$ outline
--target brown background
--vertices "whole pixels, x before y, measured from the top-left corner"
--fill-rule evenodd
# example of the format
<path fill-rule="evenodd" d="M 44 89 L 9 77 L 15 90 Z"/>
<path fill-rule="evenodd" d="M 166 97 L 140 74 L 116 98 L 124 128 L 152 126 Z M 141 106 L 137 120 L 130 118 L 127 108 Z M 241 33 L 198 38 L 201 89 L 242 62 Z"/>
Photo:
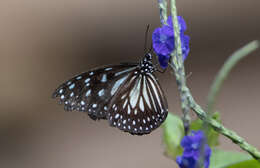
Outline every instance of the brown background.
<path fill-rule="evenodd" d="M 161 129 L 156 130 L 152 134 L 140 137 L 128 135 L 108 126 L 107 121 L 95 122 L 91 120 L 83 113 L 76 113 L 64 112 L 62 106 L 58 106 L 56 102 L 50 98 L 52 93 L 56 86 L 66 79 L 82 71 L 104 64 L 113 64 L 126 61 L 138 61 L 143 53 L 144 32 L 146 24 L 150 23 L 153 29 L 159 25 L 158 9 L 156 1 L 140 0 L 41 0 L 0 0 L 0 91 L 0 166 L 4 168 L 83 168 L 87 167 L 94 168 L 104 167 L 108 168 L 159 167 L 169 168 L 176 167 L 175 162 L 163 156 L 163 145 L 161 139 Z M 205 106 L 205 101 L 209 87 L 217 71 L 228 56 L 237 49 L 252 40 L 260 38 L 259 6 L 260 8 L 260 0 L 210 0 L 186 0 L 184 1 L 177 1 L 179 13 L 185 18 L 188 26 L 187 34 L 191 35 L 191 51 L 188 59 L 185 63 L 188 73 L 192 71 L 192 76 L 188 78 L 188 83 L 194 96 L 202 106 Z M 260 83 L 259 72 L 260 51 L 259 50 L 240 63 L 232 72 L 231 76 L 226 82 L 219 97 L 217 106 L 222 116 L 224 125 L 238 132 L 251 143 L 260 149 L 259 123 L 260 119 L 259 104 Z M 167 95 L 171 113 L 180 114 L 180 106 L 174 78 L 168 73 L 158 76 Z M 233 150 L 240 150 L 227 139 L 221 137 L 222 148 Z"/>

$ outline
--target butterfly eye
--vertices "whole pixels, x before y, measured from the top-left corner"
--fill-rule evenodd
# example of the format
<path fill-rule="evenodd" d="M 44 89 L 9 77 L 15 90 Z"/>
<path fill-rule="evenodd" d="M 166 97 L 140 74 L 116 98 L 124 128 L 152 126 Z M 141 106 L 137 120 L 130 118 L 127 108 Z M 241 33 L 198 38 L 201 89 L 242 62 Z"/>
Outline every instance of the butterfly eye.
<path fill-rule="evenodd" d="M 54 98 L 59 97 L 60 103 L 64 103 L 64 109 L 69 111 L 74 110 L 86 112 L 93 120 L 102 119 L 107 119 L 112 127 L 116 127 L 126 132 L 137 135 L 147 134 L 160 126 L 162 122 L 166 119 L 168 111 L 168 107 L 166 99 L 160 86 L 156 78 L 153 73 L 154 69 L 152 63 L 146 61 L 150 61 L 153 58 L 149 52 L 140 63 L 142 64 L 133 64 L 129 63 L 104 67 L 80 74 L 60 85 L 53 94 Z"/>

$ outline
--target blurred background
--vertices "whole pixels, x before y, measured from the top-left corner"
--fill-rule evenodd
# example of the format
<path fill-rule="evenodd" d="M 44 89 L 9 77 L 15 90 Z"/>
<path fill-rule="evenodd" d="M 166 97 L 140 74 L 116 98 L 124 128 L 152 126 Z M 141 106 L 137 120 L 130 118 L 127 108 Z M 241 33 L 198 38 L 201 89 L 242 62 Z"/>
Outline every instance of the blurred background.
<path fill-rule="evenodd" d="M 59 106 L 55 100 L 51 99 L 51 94 L 60 83 L 76 74 L 94 67 L 106 64 L 114 64 L 127 61 L 139 61 L 143 54 L 144 33 L 147 24 L 151 24 L 152 30 L 159 26 L 159 19 L 157 1 L 137 0 L 43 0 L 0 0 L 0 91 L 0 168 L 80 168 L 91 167 L 95 168 L 104 167 L 108 168 L 157 167 L 172 168 L 177 167 L 174 161 L 163 155 L 162 130 L 158 129 L 148 136 L 132 136 L 110 127 L 106 121 L 94 122 L 85 113 L 63 111 L 63 106 Z M 188 84 L 194 96 L 199 103 L 204 106 L 209 87 L 215 75 L 227 57 L 240 47 L 255 39 L 260 39 L 260 23 L 259 0 L 231 0 L 227 1 L 221 0 L 178 0 L 178 13 L 184 17 L 188 26 L 187 34 L 191 37 L 191 50 L 187 60 L 185 61 L 187 73 L 193 72 L 188 79 Z M 260 49 L 240 63 L 232 72 L 225 84 L 218 99 L 217 108 L 220 112 L 225 126 L 236 131 L 248 141 L 260 149 L 260 139 L 259 130 L 260 114 L 259 107 L 260 79 L 259 75 L 260 67 Z M 170 112 L 181 115 L 180 103 L 174 78 L 169 71 L 164 74 L 157 74 L 163 88 L 167 95 Z M 221 148 L 239 151 L 240 149 L 224 137 L 221 137 Z"/>

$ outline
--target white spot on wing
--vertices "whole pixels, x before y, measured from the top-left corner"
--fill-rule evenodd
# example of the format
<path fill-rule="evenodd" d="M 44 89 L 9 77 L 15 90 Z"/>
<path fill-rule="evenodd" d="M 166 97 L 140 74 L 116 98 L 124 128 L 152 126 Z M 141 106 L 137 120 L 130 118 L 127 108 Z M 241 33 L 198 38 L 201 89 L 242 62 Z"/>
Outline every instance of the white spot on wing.
<path fill-rule="evenodd" d="M 115 119 L 118 119 L 119 118 L 119 114 L 118 113 L 115 115 Z"/>
<path fill-rule="evenodd" d="M 128 99 L 126 99 L 123 105 L 123 110 L 127 104 Z"/>
<path fill-rule="evenodd" d="M 134 86 L 134 87 L 131 91 L 129 96 L 130 98 L 130 103 L 133 109 L 134 107 L 135 109 L 136 103 L 137 103 L 140 92 L 141 81 L 140 77 L 137 82 Z"/>
<path fill-rule="evenodd" d="M 108 71 L 113 69 L 110 67 L 106 68 L 105 67 L 105 71 Z"/>
<path fill-rule="evenodd" d="M 152 88 L 156 96 L 156 99 L 159 101 L 157 101 L 160 107 L 161 109 L 162 107 L 161 102 L 157 91 L 158 91 L 155 85 L 154 86 L 154 82 L 156 82 L 156 80 L 154 79 L 149 79 L 152 86 Z M 150 75 L 151 78 L 154 78 L 152 77 L 154 76 Z"/>
<path fill-rule="evenodd" d="M 71 81 L 70 81 L 66 84 L 69 85 L 71 84 Z"/>
<path fill-rule="evenodd" d="M 141 96 L 139 106 L 142 112 L 143 111 L 144 113 L 144 105 L 142 97 Z"/>
<path fill-rule="evenodd" d="M 132 67 L 134 68 L 129 68 L 119 72 L 115 73 L 115 76 L 118 76 L 122 74 L 130 71 L 136 68 L 137 67 Z"/>
<path fill-rule="evenodd" d="M 154 109 L 157 113 L 157 109 L 154 99 L 155 97 L 154 96 L 150 95 Z M 151 88 L 149 87 L 146 88 L 150 91 L 147 91 L 151 94 Z"/>
<path fill-rule="evenodd" d="M 82 99 L 81 104 L 82 106 L 86 104 L 85 103 Z"/>
<path fill-rule="evenodd" d="M 104 89 L 103 89 L 99 91 L 98 94 L 100 97 L 104 95 Z"/>
<path fill-rule="evenodd" d="M 91 94 L 91 90 L 88 90 L 86 93 L 86 97 L 87 97 Z"/>
<path fill-rule="evenodd" d="M 105 74 L 103 74 L 101 81 L 102 83 L 103 81 L 103 83 L 107 81 L 107 75 Z"/>
<path fill-rule="evenodd" d="M 149 98 L 147 91 L 146 81 L 146 77 L 144 75 L 144 77 L 143 80 L 144 78 L 143 83 L 143 95 L 144 99 L 146 102 L 146 103 L 149 107 L 151 110 L 151 106 Z"/>
<path fill-rule="evenodd" d="M 130 82 L 128 83 L 130 83 L 138 77 L 135 75 L 130 79 Z"/>
<path fill-rule="evenodd" d="M 82 79 L 82 76 L 79 76 L 75 79 L 79 80 Z"/>
<path fill-rule="evenodd" d="M 69 87 L 70 90 L 74 88 L 75 86 L 74 82 L 73 85 L 72 83 Z"/>
<path fill-rule="evenodd" d="M 127 96 L 127 93 L 126 93 L 120 98 L 123 99 Z"/>
<path fill-rule="evenodd" d="M 118 89 L 123 82 L 127 79 L 128 75 L 124 77 L 119 79 L 119 80 L 115 82 L 115 83 L 111 90 L 111 95 L 115 95 L 114 94 Z"/>
<path fill-rule="evenodd" d="M 134 119 L 132 123 L 134 125 L 136 125 L 136 123 Z"/>
<path fill-rule="evenodd" d="M 127 113 L 130 115 L 131 112 L 130 105 L 128 105 L 128 109 Z"/>
<path fill-rule="evenodd" d="M 61 95 L 63 93 L 63 89 L 60 89 L 59 92 Z"/>
<path fill-rule="evenodd" d="M 147 121 L 150 122 L 150 118 L 148 117 L 147 116 Z"/>
<path fill-rule="evenodd" d="M 90 78 L 87 78 L 87 80 L 86 78 L 84 82 L 87 83 L 90 81 Z"/>
<path fill-rule="evenodd" d="M 134 114 L 137 115 L 137 111 L 138 113 L 137 109 L 135 109 Z"/>

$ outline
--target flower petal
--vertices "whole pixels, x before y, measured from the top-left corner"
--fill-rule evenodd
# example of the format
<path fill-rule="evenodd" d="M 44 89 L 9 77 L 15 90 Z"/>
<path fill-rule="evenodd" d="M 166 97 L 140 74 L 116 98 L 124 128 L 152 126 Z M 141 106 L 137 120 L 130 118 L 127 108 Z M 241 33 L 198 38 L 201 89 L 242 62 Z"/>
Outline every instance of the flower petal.
<path fill-rule="evenodd" d="M 171 56 L 165 55 L 158 55 L 158 58 L 160 65 L 163 69 L 167 68 L 170 57 Z"/>
<path fill-rule="evenodd" d="M 158 60 L 162 68 L 166 68 L 168 65 L 169 60 L 171 56 L 170 55 L 175 49 L 175 39 L 172 24 L 172 20 L 171 15 L 169 18 L 168 16 L 167 24 L 169 25 L 164 25 L 161 27 L 155 29 L 152 35 L 153 47 L 154 51 L 158 56 Z M 184 20 L 181 16 L 178 16 L 178 21 L 180 25 L 180 32 L 181 44 L 182 48 L 183 60 L 185 60 L 186 59 L 188 55 L 190 50 L 189 45 L 190 37 L 184 34 L 184 31 L 187 29 L 186 24 Z"/>
<path fill-rule="evenodd" d="M 206 138 L 203 132 L 199 130 L 200 131 L 192 131 L 190 135 L 184 136 L 181 142 L 181 146 L 183 147 L 183 152 L 182 156 L 177 157 L 176 161 L 180 167 L 181 168 L 192 168 L 196 166 L 199 161 L 200 157 L 201 154 L 203 154 L 204 160 L 204 167 L 207 168 L 208 168 L 210 164 L 210 160 L 211 150 L 209 146 L 204 142 L 206 142 Z M 200 153 L 202 148 L 204 148 L 204 152 Z"/>
<path fill-rule="evenodd" d="M 186 31 L 187 27 L 186 23 L 182 16 L 179 16 L 177 17 L 178 21 L 181 34 L 182 33 Z M 167 20 L 167 24 L 171 27 L 173 27 L 172 16 L 169 16 Z"/>

